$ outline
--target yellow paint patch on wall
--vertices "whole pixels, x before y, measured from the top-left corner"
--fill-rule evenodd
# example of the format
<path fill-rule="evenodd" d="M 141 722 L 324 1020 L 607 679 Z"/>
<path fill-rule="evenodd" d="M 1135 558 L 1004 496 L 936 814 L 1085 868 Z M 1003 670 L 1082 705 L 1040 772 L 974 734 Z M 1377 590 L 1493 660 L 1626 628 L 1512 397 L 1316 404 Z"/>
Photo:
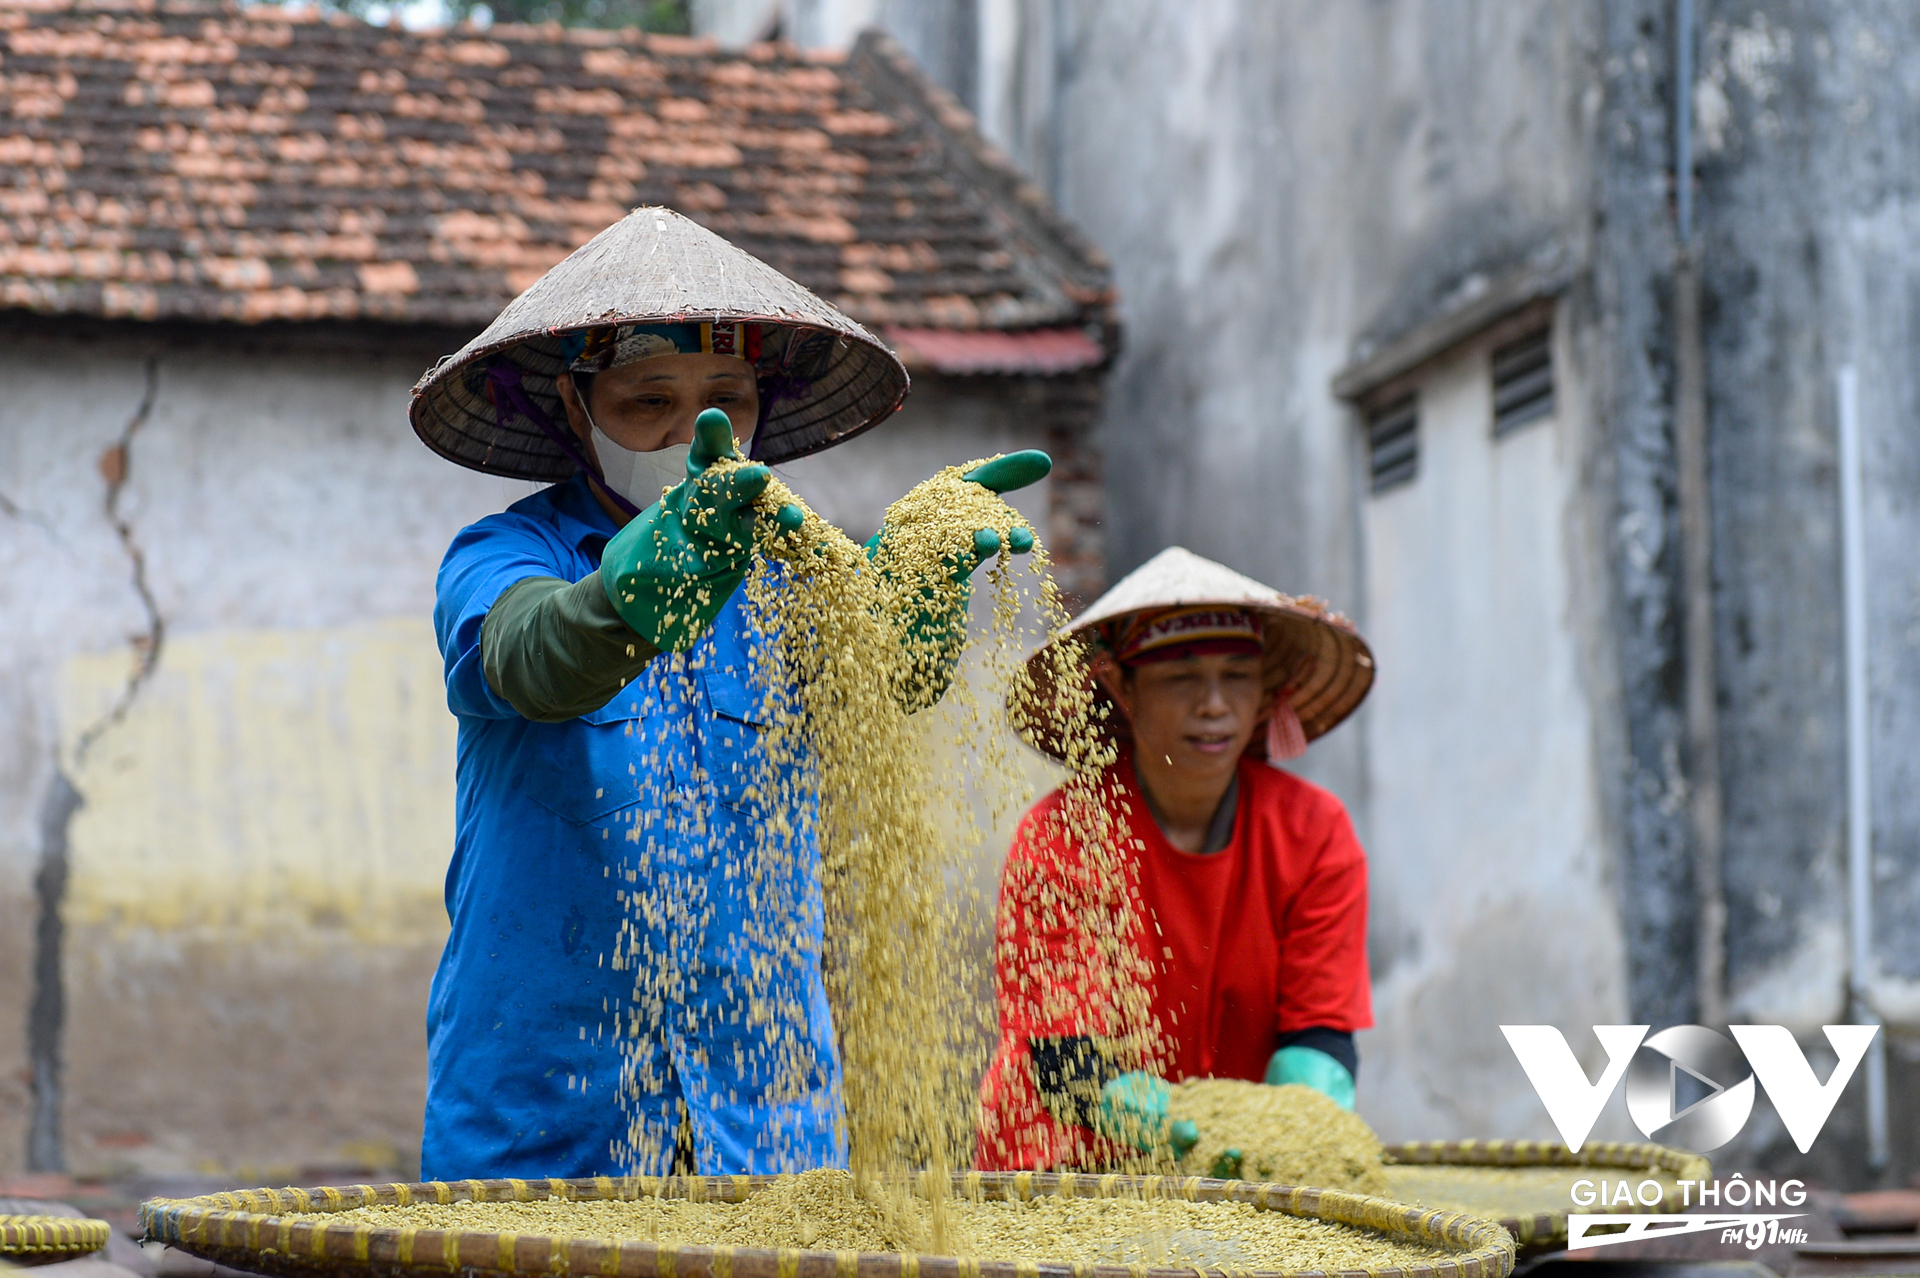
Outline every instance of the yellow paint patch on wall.
<path fill-rule="evenodd" d="M 66 767 L 86 802 L 69 829 L 73 869 L 66 909 L 72 923 L 240 938 L 317 931 L 388 945 L 440 938 L 447 928 L 441 894 L 453 835 L 455 721 L 446 708 L 442 664 L 426 621 L 392 620 L 321 629 L 205 632 L 170 639 L 156 670 L 121 722 L 106 729 L 82 759 L 73 757 L 76 737 L 112 709 L 134 660 L 128 651 L 75 658 L 64 670 L 61 703 Z"/>

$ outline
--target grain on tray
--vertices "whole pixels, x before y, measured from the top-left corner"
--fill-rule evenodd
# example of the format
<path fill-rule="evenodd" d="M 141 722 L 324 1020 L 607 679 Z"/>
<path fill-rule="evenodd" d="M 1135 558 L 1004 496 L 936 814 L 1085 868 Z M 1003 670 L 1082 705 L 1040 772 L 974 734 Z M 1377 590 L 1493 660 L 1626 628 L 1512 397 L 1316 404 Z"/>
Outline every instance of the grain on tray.
<path fill-rule="evenodd" d="M 327 1218 L 382 1227 L 400 1226 L 691 1245 L 881 1252 L 941 1252 L 987 1260 L 1122 1264 L 1262 1270 L 1365 1269 L 1436 1261 L 1450 1254 L 1439 1248 L 1397 1240 L 1366 1229 L 1291 1216 L 1238 1203 L 1202 1203 L 1163 1199 L 1037 1197 L 1027 1202 L 954 1198 L 940 1205 L 918 1195 L 869 1193 L 846 1171 L 820 1170 L 782 1178 L 738 1204 L 647 1198 L 630 1201 L 541 1201 L 360 1207 Z M 935 1249 L 933 1216 L 942 1207 L 949 1215 L 949 1246 Z"/>
<path fill-rule="evenodd" d="M 1270 1086 L 1237 1080 L 1205 1079 L 1174 1085 L 1170 1101 L 1171 1117 L 1196 1122 L 1201 1140 L 1180 1162 L 1183 1172 L 1207 1176 L 1232 1149 L 1241 1153 L 1238 1179 L 1330 1188 L 1381 1196 L 1387 1190 L 1381 1143 L 1365 1121 L 1313 1089 L 1298 1085 Z"/>
<path fill-rule="evenodd" d="M 917 1167 L 939 1179 L 971 1158 L 977 1101 L 974 1085 L 992 1039 L 993 1007 L 966 997 L 980 985 L 970 967 L 986 942 L 966 932 L 991 912 L 968 895 L 982 840 L 972 804 L 1017 812 L 1031 801 L 1009 760 L 1001 709 L 1007 684 L 1028 678 L 1023 653 L 1068 619 L 1038 539 L 1018 561 L 1002 553 L 972 576 L 986 624 L 967 629 L 956 560 L 989 528 L 1005 547 L 1032 529 L 998 494 L 964 479 L 971 463 L 947 468 L 893 504 L 872 552 L 823 520 L 774 476 L 756 503 L 755 562 L 742 587 L 764 701 L 759 739 L 766 766 L 749 784 L 749 801 L 765 809 L 741 868 L 758 903 L 745 922 L 770 972 L 796 960 L 803 903 L 786 898 L 810 876 L 791 872 L 816 841 L 825 903 L 824 970 L 841 1060 L 850 1164 L 859 1177 L 875 1183 Z M 700 935 L 707 925 L 699 905 L 646 882 L 619 884 L 629 911 L 652 926 L 626 928 L 611 961 L 634 974 L 633 1007 L 668 1003 L 684 966 L 673 954 L 651 952 L 652 938 Z M 749 987 L 735 999 L 753 1024 L 745 1067 L 775 1079 L 775 1090 L 804 1095 L 820 1073 L 806 1012 Z M 1077 776 L 1092 777 L 1112 759 L 1111 745 L 1099 730 L 1079 648 L 1062 645 L 1056 706 L 1077 745 L 1068 765 Z M 621 1160 L 632 1171 L 665 1171 L 671 1164 L 674 1133 L 638 1105 Z M 1090 843 L 1111 844 L 1104 805 L 1090 799 L 1076 807 Z M 1146 1007 L 1145 985 L 1124 980 L 1116 1000 Z M 799 527 L 782 527 L 775 515 L 789 504 L 802 511 Z M 635 1070 L 628 1086 L 644 1094 L 662 1083 Z M 764 1166 L 787 1168 L 784 1151 L 775 1147 Z M 636 1030 L 652 1023 L 645 1016 L 625 1019 Z M 1131 935 L 1119 915 L 1112 936 Z M 952 746 L 935 766 L 941 736 Z"/>

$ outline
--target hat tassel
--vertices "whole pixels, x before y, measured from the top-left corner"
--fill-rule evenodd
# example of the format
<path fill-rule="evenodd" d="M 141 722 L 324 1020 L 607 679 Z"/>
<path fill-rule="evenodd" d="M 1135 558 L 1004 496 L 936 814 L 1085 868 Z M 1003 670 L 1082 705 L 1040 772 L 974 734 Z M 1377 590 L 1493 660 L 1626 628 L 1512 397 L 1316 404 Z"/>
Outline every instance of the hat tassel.
<path fill-rule="evenodd" d="M 1306 752 L 1307 742 L 1302 725 L 1289 700 L 1283 695 L 1276 699 L 1275 707 L 1267 722 L 1266 747 L 1266 763 L 1277 768 L 1283 762 L 1299 758 Z"/>

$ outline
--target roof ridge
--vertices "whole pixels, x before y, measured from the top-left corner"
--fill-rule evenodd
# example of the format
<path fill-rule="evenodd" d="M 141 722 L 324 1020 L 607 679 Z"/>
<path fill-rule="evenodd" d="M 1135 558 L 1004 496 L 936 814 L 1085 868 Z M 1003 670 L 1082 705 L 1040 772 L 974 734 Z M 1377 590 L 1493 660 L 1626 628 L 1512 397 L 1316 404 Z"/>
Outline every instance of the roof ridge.
<path fill-rule="evenodd" d="M 980 186 L 996 188 L 1007 199 L 995 211 L 1013 214 L 1018 224 L 1013 229 L 1071 277 L 1076 287 L 1070 299 L 1083 309 L 1110 309 L 1114 298 L 1108 261 L 1102 251 L 1074 227 L 1026 172 L 981 131 L 976 117 L 952 93 L 932 81 L 890 34 L 872 27 L 859 36 L 849 58 L 849 70 L 857 74 L 865 69 L 868 86 L 891 99 L 890 104 L 911 110 Z"/>

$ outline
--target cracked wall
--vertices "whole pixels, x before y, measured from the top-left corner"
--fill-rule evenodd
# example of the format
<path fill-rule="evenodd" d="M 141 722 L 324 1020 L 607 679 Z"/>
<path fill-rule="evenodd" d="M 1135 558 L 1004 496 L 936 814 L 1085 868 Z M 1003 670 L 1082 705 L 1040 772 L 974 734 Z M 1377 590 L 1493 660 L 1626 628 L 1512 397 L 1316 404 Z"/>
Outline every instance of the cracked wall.
<path fill-rule="evenodd" d="M 15 331 L 0 361 L 0 487 L 22 514 L 0 516 L 0 695 L 14 730 L 0 739 L 0 908 L 11 918 L 32 907 L 22 880 L 50 842 L 39 816 L 64 775 L 80 801 L 63 828 L 67 876 L 61 910 L 58 1134 L 42 1129 L 32 1161 L 84 1173 L 254 1167 L 269 1175 L 310 1166 L 409 1167 L 420 1102 L 425 988 L 444 929 L 438 886 L 450 845 L 452 740 L 428 618 L 434 570 L 451 530 L 528 489 L 450 468 L 420 447 L 404 423 L 406 392 L 434 349 L 398 343 L 378 357 L 253 338 L 162 343 L 131 329 L 58 331 Z M 0 1089 L 0 1170 L 21 1165 L 31 1105 Z M 0 1054 L 9 1080 L 26 1061 L 28 1009 L 0 1007 Z M 13 943 L 0 950 L 0 990 L 34 989 Z M 316 1098 L 304 1112 L 281 1113 L 287 1089 Z M 35 1075 L 45 1097 L 49 1060 L 42 1040 Z"/>

